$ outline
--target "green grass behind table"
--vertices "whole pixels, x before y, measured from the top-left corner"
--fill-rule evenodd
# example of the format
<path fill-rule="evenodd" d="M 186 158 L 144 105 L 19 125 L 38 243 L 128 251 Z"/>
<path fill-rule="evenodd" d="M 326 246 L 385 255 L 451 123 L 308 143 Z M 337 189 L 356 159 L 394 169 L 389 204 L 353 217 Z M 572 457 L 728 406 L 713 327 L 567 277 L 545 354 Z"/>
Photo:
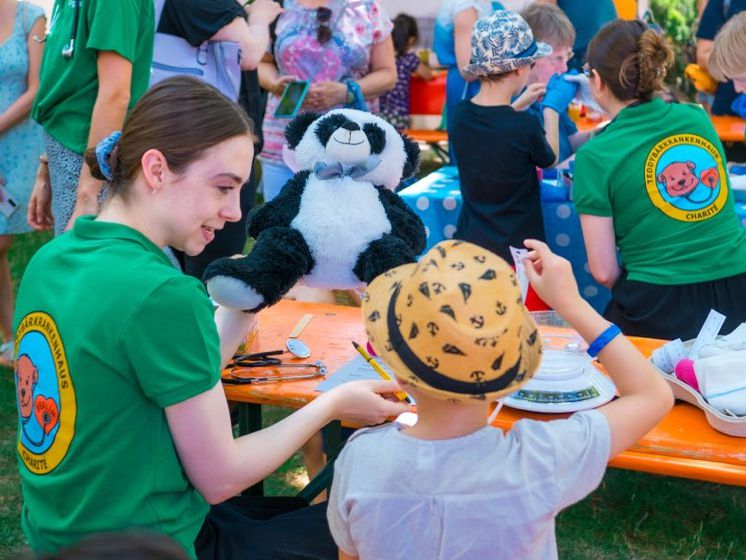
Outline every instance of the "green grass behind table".
<path fill-rule="evenodd" d="M 732 560 L 746 559 L 746 489 L 626 471 L 609 469 L 600 487 L 586 499 L 562 513 L 557 519 L 557 535 L 561 559 L 613 560 L 652 559 Z M 0 559 L 27 546 L 19 525 L 21 501 L 15 451 L 17 418 L 14 382 L 12 371 L 0 368 Z M 293 495 L 307 480 L 300 456 L 296 454 L 266 481 L 265 488 L 268 495 Z M 16 282 L 36 248 L 49 239 L 49 235 L 36 233 L 18 237 L 11 251 L 12 269 Z M 267 407 L 265 411 L 265 424 L 277 421 L 289 412 L 282 409 Z M 435 162 L 426 162 L 426 171 L 436 166 Z"/>

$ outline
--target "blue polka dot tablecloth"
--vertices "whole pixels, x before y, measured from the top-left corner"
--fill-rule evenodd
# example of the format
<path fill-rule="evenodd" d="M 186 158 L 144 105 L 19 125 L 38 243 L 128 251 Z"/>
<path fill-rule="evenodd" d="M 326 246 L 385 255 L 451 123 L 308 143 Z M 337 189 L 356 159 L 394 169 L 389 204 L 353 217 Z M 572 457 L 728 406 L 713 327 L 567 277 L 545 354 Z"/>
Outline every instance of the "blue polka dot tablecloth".
<path fill-rule="evenodd" d="M 609 290 L 595 282 L 590 273 L 578 215 L 572 202 L 567 199 L 567 189 L 553 186 L 552 182 L 546 181 L 542 183 L 542 204 L 545 230 L 548 243 L 553 251 L 570 261 L 582 295 L 597 311 L 602 312 L 610 298 Z M 441 168 L 399 192 L 404 201 L 420 216 L 426 227 L 428 249 L 438 242 L 453 237 L 462 202 L 457 167 L 448 166 Z M 736 209 L 742 225 L 746 228 L 746 203 L 736 202 Z"/>

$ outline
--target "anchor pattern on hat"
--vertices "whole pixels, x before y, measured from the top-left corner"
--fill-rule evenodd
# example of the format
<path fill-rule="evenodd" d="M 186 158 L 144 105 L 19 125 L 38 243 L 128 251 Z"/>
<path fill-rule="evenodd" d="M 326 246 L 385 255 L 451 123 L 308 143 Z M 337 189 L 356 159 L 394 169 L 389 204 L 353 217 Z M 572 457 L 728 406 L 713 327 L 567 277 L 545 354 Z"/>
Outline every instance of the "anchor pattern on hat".
<path fill-rule="evenodd" d="M 533 374 L 540 360 L 541 346 L 537 329 L 522 303 L 519 285 L 510 266 L 495 255 L 475 245 L 459 241 L 447 241 L 438 244 L 423 256 L 419 264 L 405 265 L 392 270 L 389 276 L 381 275 L 371 283 L 363 300 L 366 331 L 373 346 L 400 376 L 415 385 L 449 399 L 482 399 L 512 392 Z"/>

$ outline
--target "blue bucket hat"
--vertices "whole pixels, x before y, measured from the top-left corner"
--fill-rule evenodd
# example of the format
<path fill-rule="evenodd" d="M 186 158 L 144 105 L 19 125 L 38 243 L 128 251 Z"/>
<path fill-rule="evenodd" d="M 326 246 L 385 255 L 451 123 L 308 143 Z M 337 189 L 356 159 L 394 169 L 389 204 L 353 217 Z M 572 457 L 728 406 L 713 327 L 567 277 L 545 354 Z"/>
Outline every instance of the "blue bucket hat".
<path fill-rule="evenodd" d="M 552 48 L 547 44 L 535 41 L 530 27 L 524 19 L 517 13 L 507 10 L 500 10 L 484 18 L 479 19 L 474 25 L 471 41 L 471 50 L 470 63 L 463 68 L 464 72 L 479 76 L 495 75 L 509 72 L 547 56 L 552 53 Z"/>

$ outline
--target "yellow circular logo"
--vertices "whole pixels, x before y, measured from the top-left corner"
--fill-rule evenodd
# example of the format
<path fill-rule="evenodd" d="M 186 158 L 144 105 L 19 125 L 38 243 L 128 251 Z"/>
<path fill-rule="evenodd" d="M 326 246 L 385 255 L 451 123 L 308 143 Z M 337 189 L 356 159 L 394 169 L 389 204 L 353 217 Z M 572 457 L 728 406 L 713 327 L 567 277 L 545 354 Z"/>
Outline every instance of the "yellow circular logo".
<path fill-rule="evenodd" d="M 711 218 L 721 211 L 727 200 L 729 192 L 726 172 L 721 155 L 715 146 L 704 137 L 688 134 L 680 134 L 667 137 L 658 143 L 647 156 L 644 169 L 646 189 L 649 197 L 654 206 L 671 218 L 686 222 L 697 222 Z"/>
<path fill-rule="evenodd" d="M 23 462 L 31 472 L 42 475 L 52 472 L 65 457 L 75 433 L 76 408 L 75 393 L 62 341 L 55 323 L 51 316 L 43 312 L 33 312 L 23 318 L 16 332 L 16 357 L 15 373 L 19 419 L 18 452 Z"/>

